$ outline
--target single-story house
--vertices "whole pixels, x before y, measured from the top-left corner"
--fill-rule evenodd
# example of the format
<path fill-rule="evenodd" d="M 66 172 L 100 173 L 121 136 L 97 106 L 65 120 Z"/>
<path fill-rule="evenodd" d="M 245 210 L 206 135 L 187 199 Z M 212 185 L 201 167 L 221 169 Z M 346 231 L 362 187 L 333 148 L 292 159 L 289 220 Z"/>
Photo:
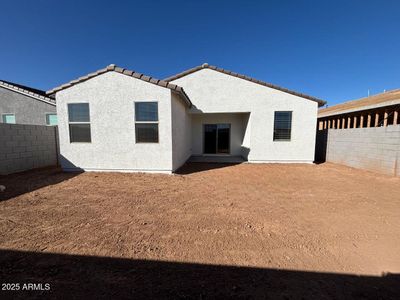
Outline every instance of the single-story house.
<path fill-rule="evenodd" d="M 0 80 L 0 123 L 19 124 L 46 125 L 57 125 L 56 105 L 55 100 L 47 96 L 45 91 L 40 90 L 14 83 L 2 80 Z"/>
<path fill-rule="evenodd" d="M 226 162 L 241 159 L 251 162 L 313 163 L 314 157 L 317 115 L 318 107 L 324 105 L 324 101 L 242 75 L 205 64 L 163 80 L 160 80 L 112 65 L 51 90 L 46 93 L 56 99 L 60 142 L 60 161 L 64 170 L 111 171 L 133 171 L 171 173 L 178 169 L 190 158 L 200 160 L 209 158 Z"/>

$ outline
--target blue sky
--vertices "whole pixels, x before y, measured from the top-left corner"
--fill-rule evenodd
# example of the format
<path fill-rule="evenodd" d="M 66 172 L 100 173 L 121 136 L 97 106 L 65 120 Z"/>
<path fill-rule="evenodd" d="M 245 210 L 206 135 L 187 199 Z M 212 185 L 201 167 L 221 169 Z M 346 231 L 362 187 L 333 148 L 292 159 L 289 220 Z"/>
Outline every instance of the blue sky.
<path fill-rule="evenodd" d="M 372 94 L 400 87 L 400 1 L 360 1 L 356 0 L 340 1 L 190 1 L 49 1 L 16 1 L 1 1 L 0 18 L 1 33 L 0 54 L 0 78 L 46 90 L 101 68 L 111 63 L 161 79 L 205 62 L 294 90 L 328 100 L 329 105 L 367 95 L 368 88 Z"/>

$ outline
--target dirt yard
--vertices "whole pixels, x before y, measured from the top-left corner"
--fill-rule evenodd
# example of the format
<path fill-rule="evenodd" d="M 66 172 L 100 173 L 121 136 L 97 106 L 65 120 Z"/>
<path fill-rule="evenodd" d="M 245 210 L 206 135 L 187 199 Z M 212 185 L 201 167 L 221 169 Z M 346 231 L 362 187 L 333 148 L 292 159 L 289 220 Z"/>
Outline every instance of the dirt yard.
<path fill-rule="evenodd" d="M 42 170 L 0 177 L 0 183 L 8 188 L 0 196 L 0 273 L 2 283 L 20 282 L 50 283 L 51 291 L 32 291 L 32 296 L 77 296 L 156 298 L 186 298 L 205 299 L 226 296 L 248 298 L 369 298 L 395 298 L 400 296 L 400 179 L 330 164 L 313 165 L 243 164 L 239 165 L 193 164 L 183 168 L 179 175 L 163 175 L 108 173 L 93 173 L 71 174 L 54 169 Z M 23 295 L 21 291 L 9 295 Z"/>

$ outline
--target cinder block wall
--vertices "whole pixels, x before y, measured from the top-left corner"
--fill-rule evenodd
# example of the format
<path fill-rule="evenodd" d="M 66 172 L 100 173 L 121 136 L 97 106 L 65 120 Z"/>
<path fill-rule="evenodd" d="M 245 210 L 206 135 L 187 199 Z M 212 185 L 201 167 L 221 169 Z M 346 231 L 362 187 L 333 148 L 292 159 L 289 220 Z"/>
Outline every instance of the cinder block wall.
<path fill-rule="evenodd" d="M 327 134 L 326 161 L 342 164 L 349 166 L 378 172 L 396 176 L 400 176 L 400 125 L 393 125 L 395 126 L 366 128 L 340 129 L 329 129 Z"/>
<path fill-rule="evenodd" d="M 41 167 L 57 165 L 57 127 L 50 126 L 11 124 L 6 124 L 0 123 L 0 175 L 4 175 L 17 172 Z"/>

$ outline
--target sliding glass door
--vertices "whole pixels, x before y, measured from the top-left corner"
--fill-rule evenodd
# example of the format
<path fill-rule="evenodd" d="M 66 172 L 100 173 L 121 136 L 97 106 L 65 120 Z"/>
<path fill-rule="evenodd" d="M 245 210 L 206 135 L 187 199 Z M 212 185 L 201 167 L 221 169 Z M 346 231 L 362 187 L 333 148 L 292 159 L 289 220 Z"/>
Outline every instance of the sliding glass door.
<path fill-rule="evenodd" d="M 204 154 L 230 154 L 230 124 L 204 124 Z"/>

